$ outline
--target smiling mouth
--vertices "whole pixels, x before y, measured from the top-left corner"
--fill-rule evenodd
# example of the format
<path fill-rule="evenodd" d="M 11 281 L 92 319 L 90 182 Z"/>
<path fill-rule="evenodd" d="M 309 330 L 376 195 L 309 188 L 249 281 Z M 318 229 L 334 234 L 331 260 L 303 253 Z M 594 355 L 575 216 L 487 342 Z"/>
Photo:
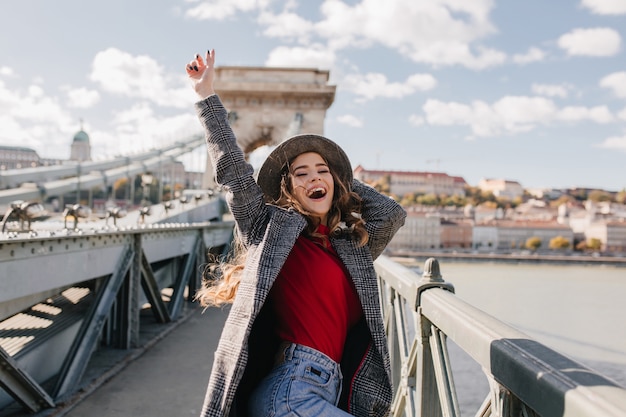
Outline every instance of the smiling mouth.
<path fill-rule="evenodd" d="M 326 190 L 322 188 L 314 188 L 308 192 L 308 197 L 312 199 L 319 199 L 323 198 L 326 194 Z"/>

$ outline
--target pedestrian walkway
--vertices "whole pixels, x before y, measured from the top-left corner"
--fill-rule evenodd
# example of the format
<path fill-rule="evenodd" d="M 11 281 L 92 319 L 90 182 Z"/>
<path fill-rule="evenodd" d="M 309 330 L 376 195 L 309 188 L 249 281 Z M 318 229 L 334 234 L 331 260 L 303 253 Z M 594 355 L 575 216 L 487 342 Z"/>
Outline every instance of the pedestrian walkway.
<path fill-rule="evenodd" d="M 74 406 L 60 415 L 71 417 L 125 417 L 136 416 L 169 417 L 199 416 L 213 359 L 213 355 L 229 309 L 212 308 L 203 312 L 198 307 L 186 319 L 161 340 L 92 393 Z"/>

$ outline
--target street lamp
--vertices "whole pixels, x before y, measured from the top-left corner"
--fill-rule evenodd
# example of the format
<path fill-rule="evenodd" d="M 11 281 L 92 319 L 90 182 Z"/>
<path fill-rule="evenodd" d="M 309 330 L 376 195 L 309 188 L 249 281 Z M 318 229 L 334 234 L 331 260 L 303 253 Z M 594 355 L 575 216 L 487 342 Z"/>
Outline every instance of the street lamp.
<path fill-rule="evenodd" d="M 153 176 L 151 173 L 147 172 L 143 174 L 142 173 L 141 180 L 143 188 L 143 198 L 142 205 L 146 206 L 149 198 L 150 185 L 151 185 L 153 180 Z"/>

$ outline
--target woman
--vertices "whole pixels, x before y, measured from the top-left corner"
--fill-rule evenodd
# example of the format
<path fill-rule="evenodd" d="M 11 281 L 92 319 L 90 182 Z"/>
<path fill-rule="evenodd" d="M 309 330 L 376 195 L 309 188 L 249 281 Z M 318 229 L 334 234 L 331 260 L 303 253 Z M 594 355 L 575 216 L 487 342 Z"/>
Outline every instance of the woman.
<path fill-rule="evenodd" d="M 206 133 L 208 153 L 215 170 L 216 181 L 227 193 L 226 198 L 236 223 L 237 238 L 246 258 L 232 268 L 222 268 L 222 279 L 216 283 L 206 283 L 197 297 L 204 306 L 232 302 L 232 306 L 217 348 L 203 408 L 202 416 L 381 416 L 388 414 L 392 396 L 390 365 L 373 262 L 404 222 L 406 213 L 396 202 L 353 179 L 351 165 L 343 150 L 332 141 L 317 135 L 299 135 L 285 141 L 271 153 L 259 171 L 257 183 L 228 123 L 227 113 L 213 89 L 215 51 L 208 51 L 204 58 L 198 55 L 186 66 L 187 73 L 200 100 L 195 106 Z"/>

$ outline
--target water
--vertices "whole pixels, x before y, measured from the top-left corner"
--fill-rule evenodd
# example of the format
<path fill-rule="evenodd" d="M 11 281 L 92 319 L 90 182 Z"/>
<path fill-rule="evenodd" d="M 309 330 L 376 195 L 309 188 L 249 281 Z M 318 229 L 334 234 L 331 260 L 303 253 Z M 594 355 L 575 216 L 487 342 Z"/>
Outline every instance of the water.
<path fill-rule="evenodd" d="M 443 260 L 440 265 L 443 278 L 454 285 L 456 295 L 465 301 L 530 336 L 539 342 L 581 363 L 626 387 L 626 300 L 626 268 L 596 265 L 586 266 L 582 265 L 562 266 L 539 264 L 464 263 Z M 488 384 L 479 366 L 452 342 L 449 347 L 462 415 L 473 416 L 488 392 Z"/>

